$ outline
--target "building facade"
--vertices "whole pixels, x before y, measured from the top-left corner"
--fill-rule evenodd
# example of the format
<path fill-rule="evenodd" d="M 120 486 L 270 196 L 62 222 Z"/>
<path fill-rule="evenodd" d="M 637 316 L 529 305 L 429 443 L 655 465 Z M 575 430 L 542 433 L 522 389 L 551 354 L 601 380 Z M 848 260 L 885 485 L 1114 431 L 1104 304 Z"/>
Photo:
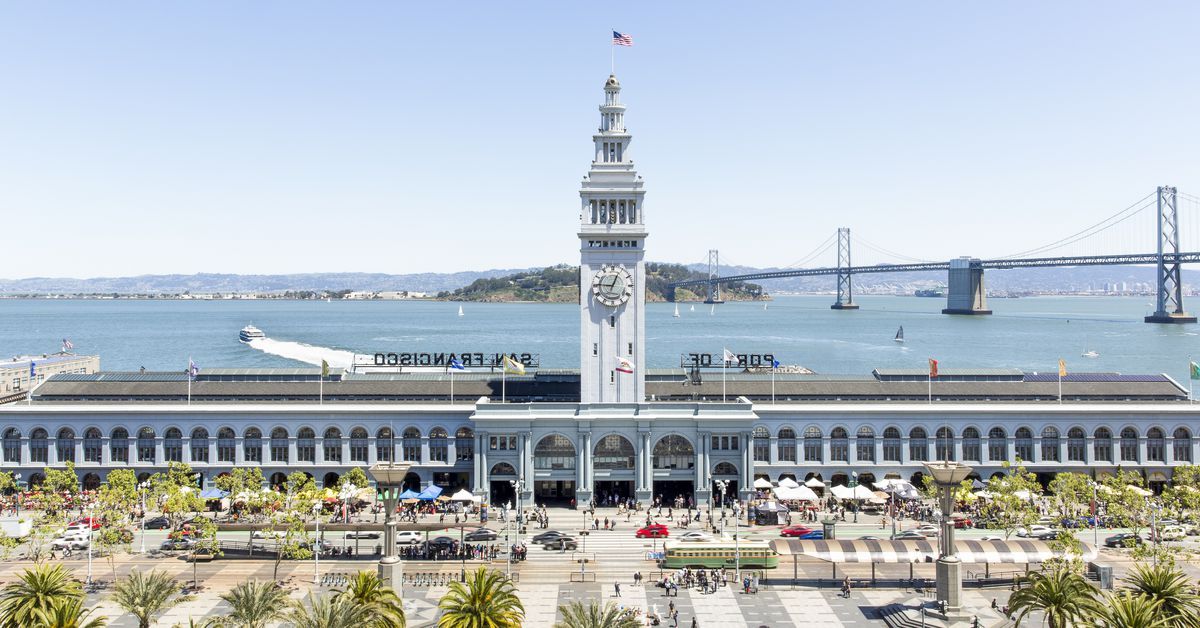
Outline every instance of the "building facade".
<path fill-rule="evenodd" d="M 99 357 L 72 354 L 65 351 L 37 356 L 19 356 L 0 362 L 0 404 L 11 403 L 25 399 L 31 389 L 35 388 L 47 379 L 58 374 L 89 374 L 98 372 L 100 367 Z"/>

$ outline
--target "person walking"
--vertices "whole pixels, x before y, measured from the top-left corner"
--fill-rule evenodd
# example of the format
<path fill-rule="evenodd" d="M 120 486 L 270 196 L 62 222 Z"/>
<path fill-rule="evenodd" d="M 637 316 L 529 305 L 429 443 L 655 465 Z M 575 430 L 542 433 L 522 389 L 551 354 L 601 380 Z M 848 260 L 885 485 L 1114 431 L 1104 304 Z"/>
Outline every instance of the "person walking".
<path fill-rule="evenodd" d="M 850 598 L 851 592 L 851 584 L 848 576 L 844 578 L 841 589 L 842 591 L 842 597 L 846 598 Z"/>
<path fill-rule="evenodd" d="M 615 581 L 614 580 L 615 597 L 621 597 L 621 591 L 619 582 Z"/>

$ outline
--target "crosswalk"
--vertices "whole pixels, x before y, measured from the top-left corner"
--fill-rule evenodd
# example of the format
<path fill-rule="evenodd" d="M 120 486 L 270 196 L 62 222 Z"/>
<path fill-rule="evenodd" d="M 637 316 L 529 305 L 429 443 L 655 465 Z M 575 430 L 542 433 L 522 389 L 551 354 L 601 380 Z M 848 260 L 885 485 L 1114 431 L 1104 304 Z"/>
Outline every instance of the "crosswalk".
<path fill-rule="evenodd" d="M 634 572 L 639 571 L 648 576 L 650 571 L 657 570 L 656 561 L 647 560 L 647 553 L 662 549 L 662 540 L 636 539 L 632 529 L 612 531 L 592 531 L 588 536 L 574 536 L 579 546 L 575 551 L 544 550 L 540 545 L 528 544 L 527 560 L 520 567 L 521 583 L 562 583 L 580 579 L 593 580 L 591 575 L 580 576 L 581 571 L 580 559 L 588 560 L 582 566 L 582 574 L 594 574 L 594 581 L 600 583 L 610 583 L 615 579 L 628 584 Z"/>

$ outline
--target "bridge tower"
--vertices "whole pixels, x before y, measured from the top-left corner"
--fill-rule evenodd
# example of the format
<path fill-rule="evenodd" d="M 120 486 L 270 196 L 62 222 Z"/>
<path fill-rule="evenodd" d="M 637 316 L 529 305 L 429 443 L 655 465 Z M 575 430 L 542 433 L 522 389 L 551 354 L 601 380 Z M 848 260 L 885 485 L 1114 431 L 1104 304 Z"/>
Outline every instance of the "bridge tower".
<path fill-rule="evenodd" d="M 972 315 L 989 315 L 993 312 L 987 307 L 984 279 L 984 269 L 980 258 L 961 257 L 950 261 L 948 274 L 947 307 L 942 310 L 943 314 Z"/>
<path fill-rule="evenodd" d="M 837 282 L 837 299 L 830 309 L 839 310 L 856 310 L 860 307 L 853 302 L 852 287 L 850 239 L 850 228 L 838 228 Z"/>
<path fill-rule="evenodd" d="M 704 302 L 708 304 L 718 304 L 723 303 L 720 292 L 719 281 L 719 251 L 711 248 L 708 252 L 708 280 L 706 298 Z"/>
<path fill-rule="evenodd" d="M 1157 190 L 1157 229 L 1158 233 L 1157 246 L 1157 264 L 1156 275 L 1157 289 L 1156 312 L 1143 320 L 1148 323 L 1196 323 L 1197 318 L 1186 313 L 1183 308 L 1182 296 L 1181 265 L 1178 261 L 1178 255 L 1180 251 L 1177 204 L 1177 190 L 1173 187 L 1159 186 Z M 1169 264 L 1164 257 L 1168 255 L 1173 256 Z"/>

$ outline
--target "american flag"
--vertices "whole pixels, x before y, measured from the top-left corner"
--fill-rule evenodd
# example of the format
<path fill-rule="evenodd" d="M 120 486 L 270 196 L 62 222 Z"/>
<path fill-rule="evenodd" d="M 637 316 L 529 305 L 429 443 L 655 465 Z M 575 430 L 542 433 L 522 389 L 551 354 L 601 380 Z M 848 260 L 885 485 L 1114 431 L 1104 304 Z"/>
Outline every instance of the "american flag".
<path fill-rule="evenodd" d="M 633 40 L 631 35 L 620 33 L 616 31 L 613 31 L 613 35 L 612 44 L 618 46 L 633 46 Z"/>
<path fill-rule="evenodd" d="M 74 348 L 73 343 L 68 339 L 64 338 L 62 341 L 62 345 L 65 350 L 69 350 Z"/>

